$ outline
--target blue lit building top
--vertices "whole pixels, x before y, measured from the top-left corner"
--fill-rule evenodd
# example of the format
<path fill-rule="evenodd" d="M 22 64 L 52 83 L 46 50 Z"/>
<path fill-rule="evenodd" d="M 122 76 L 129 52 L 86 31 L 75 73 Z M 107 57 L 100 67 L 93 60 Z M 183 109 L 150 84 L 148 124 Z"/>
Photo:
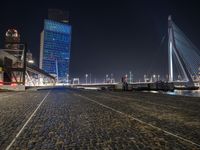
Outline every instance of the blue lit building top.
<path fill-rule="evenodd" d="M 44 28 L 42 44 L 41 51 L 42 49 L 42 69 L 49 73 L 50 74 L 57 76 L 58 74 L 58 80 L 63 81 L 67 78 L 67 74 L 69 74 L 69 65 L 70 57 L 71 37 L 71 26 L 68 24 L 61 23 L 59 22 L 46 19 L 44 23 Z"/>
<path fill-rule="evenodd" d="M 45 22 L 44 27 L 46 30 L 60 33 L 71 34 L 71 26 L 67 24 L 62 23 L 51 20 L 49 20 L 45 19 Z"/>

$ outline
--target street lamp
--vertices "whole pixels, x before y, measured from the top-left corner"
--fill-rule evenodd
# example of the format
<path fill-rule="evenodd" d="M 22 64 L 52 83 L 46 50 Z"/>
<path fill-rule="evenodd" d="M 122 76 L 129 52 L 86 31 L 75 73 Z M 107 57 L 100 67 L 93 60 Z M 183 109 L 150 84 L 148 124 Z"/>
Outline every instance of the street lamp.
<path fill-rule="evenodd" d="M 144 77 L 144 81 L 146 84 L 147 80 L 147 75 L 145 73 Z"/>
<path fill-rule="evenodd" d="M 90 74 L 90 85 L 91 83 L 91 72 Z"/>
<path fill-rule="evenodd" d="M 153 82 L 156 82 L 156 75 L 154 73 L 153 78 Z"/>
<path fill-rule="evenodd" d="M 28 60 L 29 65 L 30 64 L 33 64 L 34 62 L 34 60 L 30 59 L 32 60 Z"/>
<path fill-rule="evenodd" d="M 96 78 L 94 78 L 94 82 L 96 85 Z"/>
<path fill-rule="evenodd" d="M 132 82 L 132 72 L 130 71 L 129 73 L 130 77 L 129 78 L 131 84 Z"/>
<path fill-rule="evenodd" d="M 69 74 L 67 74 L 67 83 L 69 83 Z"/>
<path fill-rule="evenodd" d="M 114 79 L 113 78 L 113 73 L 111 73 L 110 82 L 111 83 L 113 83 Z"/>
<path fill-rule="evenodd" d="M 86 85 L 87 83 L 88 74 L 85 74 L 86 81 Z"/>
<path fill-rule="evenodd" d="M 105 83 L 107 83 L 108 79 L 108 74 L 106 74 L 106 78 Z"/>

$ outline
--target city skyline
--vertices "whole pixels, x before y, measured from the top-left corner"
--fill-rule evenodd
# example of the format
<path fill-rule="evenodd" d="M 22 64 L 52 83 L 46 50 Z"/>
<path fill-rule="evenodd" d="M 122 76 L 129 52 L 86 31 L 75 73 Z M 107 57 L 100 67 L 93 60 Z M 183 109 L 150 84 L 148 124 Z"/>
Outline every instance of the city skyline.
<path fill-rule="evenodd" d="M 167 64 L 167 44 L 166 40 L 167 32 L 167 17 L 171 14 L 173 19 L 179 26 L 185 32 L 198 48 L 200 47 L 199 41 L 200 29 L 197 27 L 200 25 L 198 12 L 198 4 L 190 2 L 189 4 L 185 2 L 180 5 L 179 1 L 171 2 L 173 1 L 156 1 L 148 2 L 144 1 L 138 2 L 133 2 L 129 1 L 121 3 L 112 1 L 104 2 L 89 3 L 83 2 L 61 1 L 54 5 L 51 3 L 42 3 L 38 6 L 38 2 L 25 3 L 21 6 L 22 3 L 13 2 L 12 6 L 7 2 L 3 3 L 7 7 L 3 8 L 0 16 L 2 21 L 1 28 L 1 35 L 10 27 L 16 27 L 19 32 L 20 32 L 22 40 L 27 42 L 29 48 L 37 62 L 39 62 L 39 41 L 43 20 L 47 17 L 47 13 L 48 8 L 56 8 L 69 11 L 70 17 L 70 21 L 73 27 L 72 38 L 71 62 L 70 63 L 70 75 L 74 77 L 80 77 L 84 78 L 85 73 L 91 73 L 94 78 L 102 78 L 107 74 L 113 73 L 115 76 L 119 77 L 131 71 L 136 79 L 142 78 L 143 74 L 152 73 L 150 74 L 161 72 L 162 76 L 167 73 L 168 68 L 161 67 Z M 16 12 L 15 17 L 10 17 L 14 14 L 4 11 L 9 6 L 13 11 L 28 6 L 24 9 L 27 13 L 25 14 L 21 11 Z M 1 37 L 1 45 L 3 45 L 3 35 Z M 161 45 L 162 38 L 165 37 L 163 44 Z M 185 9 L 190 10 L 186 14 Z M 15 5 L 19 6 L 16 8 L 13 6 Z M 31 3 L 33 7 L 30 6 Z"/>

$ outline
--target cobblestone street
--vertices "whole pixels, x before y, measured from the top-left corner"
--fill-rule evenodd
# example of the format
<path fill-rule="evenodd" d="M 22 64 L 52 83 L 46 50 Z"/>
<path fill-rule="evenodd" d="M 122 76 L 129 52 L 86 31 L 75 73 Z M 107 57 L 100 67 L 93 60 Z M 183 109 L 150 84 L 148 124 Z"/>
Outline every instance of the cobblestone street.
<path fill-rule="evenodd" d="M 0 99 L 0 149 L 14 149 L 18 150 L 25 149 L 40 149 L 44 150 L 55 149 L 113 149 L 131 149 L 135 150 L 140 149 L 200 149 L 200 102 L 199 98 L 186 97 L 136 92 L 119 92 L 97 91 L 90 91 L 61 88 L 57 89 L 17 93 L 2 93 L 3 95 Z"/>

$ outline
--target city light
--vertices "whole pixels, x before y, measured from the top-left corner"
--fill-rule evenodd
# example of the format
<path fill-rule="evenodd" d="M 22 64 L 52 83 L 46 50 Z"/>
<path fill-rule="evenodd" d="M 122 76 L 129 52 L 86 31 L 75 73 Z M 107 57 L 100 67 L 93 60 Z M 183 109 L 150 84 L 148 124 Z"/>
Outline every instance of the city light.
<path fill-rule="evenodd" d="M 28 63 L 33 64 L 34 62 L 34 60 L 28 60 Z"/>
<path fill-rule="evenodd" d="M 87 77 L 88 79 L 88 74 L 85 74 L 85 81 L 86 85 L 88 82 Z"/>

